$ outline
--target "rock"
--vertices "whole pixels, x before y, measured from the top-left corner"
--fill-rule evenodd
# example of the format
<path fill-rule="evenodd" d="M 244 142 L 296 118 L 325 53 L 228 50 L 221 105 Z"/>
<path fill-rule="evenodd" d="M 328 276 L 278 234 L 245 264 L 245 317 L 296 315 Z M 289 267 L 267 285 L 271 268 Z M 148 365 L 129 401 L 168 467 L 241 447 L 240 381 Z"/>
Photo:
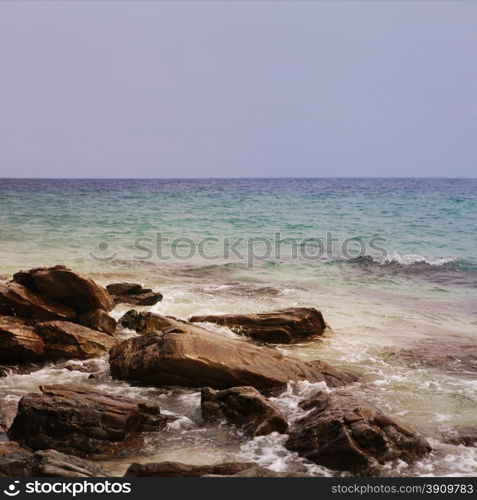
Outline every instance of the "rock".
<path fill-rule="evenodd" d="M 270 348 L 253 345 L 237 339 L 232 339 L 185 322 L 164 317 L 164 323 L 170 325 L 161 332 L 150 332 L 139 337 L 128 339 L 113 347 L 110 352 L 110 363 L 111 373 L 114 378 L 123 379 L 154 386 L 170 385 L 196 387 L 211 387 L 215 389 L 224 389 L 237 386 L 249 385 L 261 390 L 283 387 L 290 381 L 305 380 L 312 382 L 325 382 L 331 386 L 338 386 L 354 381 L 353 377 L 338 370 L 319 360 L 309 363 L 282 354 Z"/>
<path fill-rule="evenodd" d="M 10 427 L 17 413 L 18 401 L 14 400 L 8 400 L 4 399 L 1 401 L 0 414 L 0 433 L 6 433 Z"/>
<path fill-rule="evenodd" d="M 34 328 L 28 324 L 28 322 L 21 318 L 10 316 L 0 316 L 0 362 L 7 363 L 22 363 L 32 361 L 40 360 L 44 358 L 44 350 L 45 346 L 41 337 L 34 332 Z"/>
<path fill-rule="evenodd" d="M 93 309 L 81 315 L 77 318 L 77 322 L 82 325 L 92 329 L 106 333 L 110 335 L 114 335 L 116 328 L 117 323 L 115 319 L 108 315 L 104 310 L 100 309 Z"/>
<path fill-rule="evenodd" d="M 313 308 L 290 308 L 273 312 L 247 315 L 216 315 L 192 316 L 188 321 L 195 322 L 208 322 L 226 326 L 233 330 L 235 333 L 247 336 L 258 342 L 273 343 L 284 343 L 286 344 L 307 339 L 313 336 L 322 335 L 327 326 L 320 311 Z"/>
<path fill-rule="evenodd" d="M 210 475 L 229 476 L 248 469 L 255 468 L 257 464 L 250 462 L 238 462 L 226 463 L 215 465 L 190 465 L 182 463 L 166 461 L 167 462 L 141 464 L 137 463 L 132 464 L 125 473 L 125 477 L 200 477 L 206 475 Z"/>
<path fill-rule="evenodd" d="M 46 297 L 27 289 L 19 283 L 11 282 L 7 284 L 0 282 L 0 314 L 14 316 L 18 316 L 36 321 L 63 320 L 72 319 L 76 317 L 76 312 L 71 308 L 53 301 Z"/>
<path fill-rule="evenodd" d="M 45 344 L 45 355 L 49 360 L 66 359 L 84 359 L 97 357 L 103 355 L 114 345 L 115 341 L 111 336 L 80 325 L 64 321 L 52 321 L 37 324 L 34 329 L 35 333 L 41 337 Z"/>
<path fill-rule="evenodd" d="M 431 448 L 427 441 L 413 431 L 398 424 L 369 403 L 346 391 L 336 391 L 330 394 L 319 392 L 307 400 L 300 403 L 300 407 L 309 413 L 295 422 L 288 432 L 290 436 L 285 445 L 287 449 L 298 452 L 298 454 L 315 463 L 336 470 L 346 470 L 356 473 L 368 473 L 384 462 L 399 459 L 408 462 L 412 462 L 430 452 Z"/>
<path fill-rule="evenodd" d="M 20 474 L 21 476 L 38 477 L 105 477 L 105 476 L 99 465 L 91 461 L 87 460 L 71 455 L 69 455 L 50 449 L 35 452 L 26 462 L 25 467 L 25 474 Z"/>
<path fill-rule="evenodd" d="M 25 462 L 34 454 L 29 450 L 25 449 L 16 442 L 0 441 L 0 477 L 16 477 L 21 476 L 25 466 Z"/>
<path fill-rule="evenodd" d="M 124 477 L 159 477 L 166 478 L 205 477 L 309 477 L 305 474 L 299 473 L 290 473 L 276 472 L 259 466 L 255 463 L 251 462 L 235 462 L 212 465 L 192 465 L 176 462 L 161 462 L 159 463 L 149 463 L 145 464 L 133 463 L 126 472 Z"/>
<path fill-rule="evenodd" d="M 85 373 L 93 373 L 100 372 L 101 368 L 100 364 L 97 359 L 93 359 L 86 361 L 80 361 L 70 360 L 66 362 L 63 366 L 57 365 L 58 366 L 66 369 L 70 371 L 77 371 Z"/>
<path fill-rule="evenodd" d="M 115 306 L 114 302 L 107 290 L 97 284 L 89 278 L 73 271 L 65 266 L 58 265 L 50 268 L 37 268 L 26 271 L 21 271 L 13 276 L 14 281 L 23 285 L 34 292 L 39 293 L 51 299 L 71 307 L 76 311 L 82 313 L 97 308 L 107 311 L 112 310 Z"/>
<path fill-rule="evenodd" d="M 229 389 L 220 391 L 216 391 L 210 388 L 203 388 L 201 392 L 201 406 L 202 416 L 205 421 L 215 423 L 225 420 L 242 428 L 246 434 L 253 436 L 266 435 L 274 432 L 283 433 L 287 430 L 288 425 L 282 413 L 253 387 L 234 387 Z"/>
<path fill-rule="evenodd" d="M 87 386 L 75 385 L 51 385 L 40 387 L 41 393 L 34 393 L 24 396 L 20 401 L 17 415 L 8 433 L 9 438 L 17 441 L 33 450 L 52 449 L 65 453 L 72 454 L 85 458 L 116 458 L 121 450 L 137 451 L 143 446 L 145 433 L 158 431 L 164 428 L 171 418 L 161 414 L 159 406 L 148 401 L 121 396 L 114 396 Z"/>
<path fill-rule="evenodd" d="M 169 316 L 164 316 L 148 312 L 138 312 L 134 310 L 130 310 L 121 317 L 118 323 L 120 327 L 136 331 L 137 333 L 142 334 L 157 330 L 162 331 L 168 328 L 172 328 L 177 325 L 177 321 L 181 321 L 173 317 Z"/>
<path fill-rule="evenodd" d="M 107 285 L 106 288 L 108 292 L 112 296 L 131 295 L 135 295 L 140 293 L 144 290 L 142 285 L 133 283 L 123 282 L 115 283 Z"/>
<path fill-rule="evenodd" d="M 443 435 L 443 439 L 445 443 L 452 444 L 457 446 L 462 445 L 467 447 L 471 447 L 477 445 L 477 428 L 473 427 L 459 427 L 446 432 Z"/>
<path fill-rule="evenodd" d="M 0 365 L 0 377 L 5 377 L 13 375 L 26 375 L 31 373 L 40 369 L 44 366 L 45 362 L 44 360 L 33 363 L 34 362 L 29 362 L 24 364 L 8 365 Z"/>
<path fill-rule="evenodd" d="M 126 283 L 115 283 L 107 286 L 106 288 L 113 298 L 116 304 L 121 303 L 136 305 L 153 305 L 161 301 L 163 297 L 160 293 L 151 291 L 153 289 L 144 289 L 140 284 Z"/>
<path fill-rule="evenodd" d="M 396 358 L 400 364 L 404 362 L 412 367 L 420 367 L 425 366 L 438 369 L 443 372 L 462 374 L 466 376 L 477 373 L 477 343 L 469 339 L 464 339 L 456 337 L 450 339 L 437 335 L 433 338 L 415 341 L 413 344 L 396 352 L 390 355 Z"/>
<path fill-rule="evenodd" d="M 309 474 L 292 472 L 293 473 L 281 472 L 277 472 L 260 466 L 257 466 L 237 472 L 237 473 L 224 476 L 221 477 L 257 477 L 261 478 L 274 477 L 310 477 Z M 204 477 L 220 477 L 221 476 L 216 476 L 209 475 Z"/>
<path fill-rule="evenodd" d="M 20 477 L 104 477 L 104 474 L 99 466 L 93 462 L 70 455 L 67 455 L 54 450 L 38 451 L 34 453 L 22 447 L 17 442 L 0 442 L 0 477 L 7 477 L 11 476 Z"/>

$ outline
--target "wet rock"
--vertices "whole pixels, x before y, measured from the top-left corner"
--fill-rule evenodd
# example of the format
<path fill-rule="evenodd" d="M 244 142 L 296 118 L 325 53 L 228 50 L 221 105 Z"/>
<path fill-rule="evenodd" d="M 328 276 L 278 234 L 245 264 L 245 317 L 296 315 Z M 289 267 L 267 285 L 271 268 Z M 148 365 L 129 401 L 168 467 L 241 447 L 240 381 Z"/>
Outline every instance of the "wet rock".
<path fill-rule="evenodd" d="M 248 469 L 243 470 L 236 473 L 224 476 L 212 475 L 202 476 L 205 477 L 253 477 L 257 478 L 280 477 L 309 477 L 307 474 L 294 472 L 289 473 L 287 472 L 277 472 L 257 465 Z"/>
<path fill-rule="evenodd" d="M 275 350 L 250 344 L 237 339 L 231 339 L 191 324 L 170 318 L 164 318 L 164 323 L 170 325 L 161 332 L 150 332 L 139 337 L 128 339 L 113 347 L 110 352 L 110 363 L 111 373 L 114 378 L 123 379 L 154 386 L 170 385 L 196 387 L 208 387 L 219 389 L 248 385 L 260 390 L 284 387 L 289 381 L 306 380 L 313 382 L 325 381 L 329 386 L 338 386 L 351 382 L 355 379 L 348 374 L 342 372 L 319 360 L 308 363 L 292 357 L 283 355 Z"/>
<path fill-rule="evenodd" d="M 287 430 L 288 425 L 282 413 L 253 387 L 235 387 L 230 389 L 219 391 L 214 390 L 210 388 L 203 388 L 201 392 L 201 405 L 202 417 L 206 422 L 217 423 L 224 420 L 230 423 L 234 424 L 243 429 L 245 433 L 251 436 L 267 435 L 273 432 L 283 433 Z"/>
<path fill-rule="evenodd" d="M 125 328 L 136 331 L 137 333 L 142 334 L 157 330 L 162 331 L 167 328 L 173 327 L 178 323 L 173 323 L 179 321 L 175 317 L 165 316 L 148 312 L 139 312 L 134 310 L 130 310 L 121 317 L 119 321 L 119 326 Z"/>
<path fill-rule="evenodd" d="M 64 454 L 54 450 L 49 450 L 33 452 L 22 447 L 17 442 L 0 442 L 0 477 L 104 477 L 104 474 L 99 466 L 93 462 L 70 455 Z"/>
<path fill-rule="evenodd" d="M 45 347 L 44 342 L 40 336 L 34 332 L 34 328 L 28 324 L 26 320 L 17 317 L 9 316 L 0 316 L 0 362 L 7 363 L 22 363 L 30 361 L 39 360 L 44 358 L 44 351 Z"/>
<path fill-rule="evenodd" d="M 33 450 L 54 449 L 61 452 L 75 455 L 85 458 L 102 458 L 117 457 L 118 453 L 125 449 L 131 452 L 142 448 L 145 433 L 159 431 L 165 427 L 170 418 L 161 414 L 159 406 L 148 401 L 121 396 L 114 396 L 87 386 L 75 385 L 52 385 L 40 387 L 41 393 L 34 393 L 24 396 L 20 401 L 17 415 L 7 435 Z"/>
<path fill-rule="evenodd" d="M 207 475 L 229 476 L 238 473 L 242 471 L 252 469 L 258 465 L 252 462 L 234 462 L 215 465 L 192 465 L 176 462 L 165 461 L 167 462 L 141 464 L 137 463 L 132 464 L 125 473 L 125 477 L 199 477 Z"/>
<path fill-rule="evenodd" d="M 111 336 L 74 323 L 62 321 L 47 322 L 39 323 L 34 328 L 35 333 L 41 337 L 45 344 L 45 355 L 49 360 L 66 359 L 84 359 L 97 357 L 103 355 L 114 345 L 115 341 Z"/>
<path fill-rule="evenodd" d="M 105 477 L 105 476 L 99 465 L 91 461 L 87 460 L 71 455 L 65 454 L 52 449 L 36 452 L 26 461 L 24 473 L 19 476 L 38 477 Z"/>
<path fill-rule="evenodd" d="M 0 403 L 0 433 L 6 433 L 12 424 L 17 412 L 18 404 L 18 400 L 13 400 L 3 399 Z"/>
<path fill-rule="evenodd" d="M 76 321 L 80 324 L 89 328 L 112 335 L 114 335 L 116 328 L 117 323 L 115 319 L 108 315 L 104 310 L 100 309 L 93 309 L 79 316 Z"/>
<path fill-rule="evenodd" d="M 326 328 L 326 324 L 320 311 L 313 308 L 290 308 L 267 313 L 244 315 L 212 315 L 192 316 L 188 321 L 195 322 L 209 322 L 228 327 L 238 334 L 244 335 L 251 338 L 256 341 L 267 343 L 283 343 L 287 344 L 298 341 L 302 341 L 314 336 L 322 335 Z"/>
<path fill-rule="evenodd" d="M 31 451 L 19 445 L 18 443 L 9 441 L 0 441 L 0 477 L 8 477 L 21 476 L 25 466 L 25 462 L 34 454 Z"/>
<path fill-rule="evenodd" d="M 45 361 L 39 361 L 37 362 L 29 362 L 24 364 L 6 365 L 0 365 L 0 377 L 5 377 L 13 375 L 24 375 L 29 374 L 40 369 L 45 365 Z"/>
<path fill-rule="evenodd" d="M 477 344 L 473 341 L 457 338 L 451 340 L 440 338 L 426 340 L 422 340 L 407 348 L 399 351 L 393 354 L 400 362 L 404 361 L 412 366 L 427 366 L 451 373 L 472 374 L 477 373 Z"/>
<path fill-rule="evenodd" d="M 384 462 L 399 459 L 408 462 L 412 462 L 430 452 L 431 448 L 427 441 L 413 431 L 400 425 L 369 403 L 346 391 L 336 391 L 330 394 L 320 392 L 299 404 L 301 408 L 309 412 L 291 427 L 289 431 L 290 436 L 285 446 L 290 450 L 295 451 L 301 456 L 320 465 L 337 470 L 347 470 L 357 473 L 368 473 Z"/>
<path fill-rule="evenodd" d="M 20 271 L 13 276 L 14 281 L 23 285 L 32 291 L 39 293 L 51 299 L 71 307 L 76 311 L 82 313 L 90 310 L 99 308 L 105 311 L 111 311 L 115 306 L 114 301 L 106 289 L 98 285 L 91 279 L 85 276 L 75 272 L 65 266 L 59 265 L 48 268 L 37 268 L 26 271 Z"/>
<path fill-rule="evenodd" d="M 70 371 L 77 371 L 85 373 L 93 373 L 98 372 L 102 369 L 97 360 L 81 361 L 70 360 L 63 365 L 64 368 Z"/>
<path fill-rule="evenodd" d="M 462 427 L 453 429 L 443 434 L 443 439 L 445 443 L 456 445 L 462 445 L 467 447 L 471 447 L 477 445 L 477 428 L 473 427 Z"/>
<path fill-rule="evenodd" d="M 161 301 L 163 297 L 160 293 L 151 291 L 153 289 L 144 289 L 140 284 L 128 283 L 115 283 L 107 286 L 106 288 L 113 298 L 116 304 L 121 303 L 136 305 L 153 305 Z"/>
<path fill-rule="evenodd" d="M 8 283 L 0 283 L 0 314 L 12 316 L 19 316 L 28 319 L 41 321 L 58 320 L 66 320 L 75 318 L 77 314 L 72 308 L 54 301 L 48 298 L 30 290 L 18 283 L 14 282 Z"/>

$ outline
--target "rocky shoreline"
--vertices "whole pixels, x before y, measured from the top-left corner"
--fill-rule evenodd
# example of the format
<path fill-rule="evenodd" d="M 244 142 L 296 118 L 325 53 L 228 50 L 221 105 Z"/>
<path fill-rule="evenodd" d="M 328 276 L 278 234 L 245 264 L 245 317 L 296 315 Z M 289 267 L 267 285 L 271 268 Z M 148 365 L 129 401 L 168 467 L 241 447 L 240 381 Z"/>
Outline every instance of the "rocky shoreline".
<path fill-rule="evenodd" d="M 338 471 L 359 475 L 379 475 L 384 462 L 400 460 L 410 463 L 429 454 L 432 448 L 424 437 L 400 424 L 366 401 L 354 396 L 352 386 L 356 379 L 351 366 L 349 373 L 318 359 L 307 361 L 280 353 L 274 346 L 304 341 L 324 335 L 327 325 L 320 311 L 313 308 L 291 308 L 250 315 L 194 316 L 187 320 L 131 309 L 118 322 L 109 314 L 118 303 L 142 306 L 154 305 L 163 299 L 161 294 L 134 283 L 113 283 L 104 288 L 89 278 L 63 266 L 17 272 L 9 282 L 0 284 L 0 375 L 7 376 L 18 370 L 33 370 L 45 363 L 73 363 L 77 360 L 108 358 L 112 378 L 129 384 L 147 387 L 193 387 L 201 390 L 202 426 L 228 425 L 237 427 L 247 440 L 277 432 L 287 436 L 285 446 L 308 461 Z M 0 431 L 7 434 L 9 441 L 0 441 L 0 476 L 45 476 L 82 477 L 105 476 L 96 460 L 133 456 L 153 434 L 160 445 L 162 432 L 172 427 L 176 417 L 163 413 L 159 404 L 146 400 L 115 395 L 86 384 L 73 384 L 66 380 L 64 384 L 40 385 L 37 392 L 23 395 L 20 402 L 0 408 Z M 209 476 L 273 477 L 282 475 L 249 462 L 194 466 L 173 462 L 138 464 L 132 461 L 125 475 L 140 477 L 188 477 Z M 307 413 L 291 423 L 269 399 L 290 382 L 324 383 L 333 392 L 317 391 L 299 405 Z M 239 336 L 229 338 L 218 334 L 209 324 L 226 326 Z M 126 340 L 119 334 L 126 329 L 136 333 Z"/>

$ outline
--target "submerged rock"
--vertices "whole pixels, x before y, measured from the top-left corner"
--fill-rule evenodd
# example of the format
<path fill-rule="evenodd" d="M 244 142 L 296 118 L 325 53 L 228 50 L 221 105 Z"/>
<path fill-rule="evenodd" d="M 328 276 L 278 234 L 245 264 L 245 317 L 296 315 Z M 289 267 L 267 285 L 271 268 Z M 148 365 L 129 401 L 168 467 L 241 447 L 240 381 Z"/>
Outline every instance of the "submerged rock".
<path fill-rule="evenodd" d="M 93 309 L 84 313 L 77 318 L 77 322 L 82 325 L 92 329 L 112 335 L 115 333 L 117 324 L 116 320 L 107 314 L 104 310 L 100 309 Z"/>
<path fill-rule="evenodd" d="M 331 386 L 339 386 L 354 381 L 352 376 L 342 372 L 319 360 L 308 363 L 292 357 L 284 355 L 270 348 L 252 345 L 237 339 L 231 339 L 191 324 L 170 318 L 164 318 L 164 323 L 170 325 L 161 332 L 150 332 L 141 336 L 126 340 L 114 346 L 110 352 L 110 368 L 113 377 L 155 386 L 170 385 L 197 387 L 211 387 L 215 389 L 224 389 L 236 386 L 252 386 L 259 390 L 283 387 L 290 381 L 305 380 L 312 382 L 325 382 Z"/>
<path fill-rule="evenodd" d="M 476 446 L 477 442 L 477 428 L 473 427 L 458 427 L 448 431 L 443 434 L 443 439 L 445 443 L 456 445 L 458 446 L 461 445 L 468 447 Z"/>
<path fill-rule="evenodd" d="M 75 456 L 69 455 L 53 450 L 38 451 L 34 453 L 22 447 L 17 442 L 0 442 L 0 477 L 9 477 L 13 476 L 18 477 L 104 477 L 104 474 L 99 466 L 95 463 Z"/>
<path fill-rule="evenodd" d="M 391 355 L 400 361 L 404 361 L 412 366 L 427 366 L 451 373 L 470 374 L 475 375 L 477 372 L 477 343 L 470 339 L 465 339 L 456 337 L 451 339 L 439 337 L 437 334 L 436 338 L 420 340 L 414 344 L 398 351 Z"/>
<path fill-rule="evenodd" d="M 125 473 L 125 477 L 173 477 L 177 478 L 186 477 L 199 477 L 208 475 L 229 476 L 248 470 L 255 469 L 257 464 L 250 462 L 235 462 L 212 465 L 192 465 L 176 462 L 165 461 L 167 462 L 141 464 L 137 463 L 132 464 Z"/>
<path fill-rule="evenodd" d="M 0 283 L 0 314 L 14 316 L 18 316 L 35 321 L 64 320 L 74 319 L 77 314 L 72 308 L 54 301 L 49 298 L 30 290 L 18 283 L 14 282 L 8 283 Z"/>
<path fill-rule="evenodd" d="M 106 288 L 113 298 L 116 304 L 121 303 L 136 305 L 154 305 L 162 300 L 163 295 L 150 289 L 144 289 L 141 284 L 127 283 L 116 283 L 108 285 Z"/>
<path fill-rule="evenodd" d="M 253 387 L 234 387 L 226 390 L 218 391 L 208 388 L 203 388 L 201 392 L 201 410 L 204 421 L 212 423 L 217 423 L 224 420 L 237 426 L 242 428 L 245 433 L 251 436 L 267 435 L 273 432 L 284 433 L 288 427 L 286 420 L 280 411 Z"/>
<path fill-rule="evenodd" d="M 161 414 L 159 406 L 148 401 L 121 396 L 114 396 L 87 386 L 75 385 L 52 385 L 40 387 L 41 393 L 34 393 L 24 396 L 20 401 L 17 415 L 7 435 L 33 450 L 52 449 L 86 458 L 102 458 L 115 457 L 122 449 L 139 450 L 143 444 L 144 433 L 158 431 L 164 428 L 171 418 Z"/>
<path fill-rule="evenodd" d="M 235 333 L 247 336 L 258 342 L 273 343 L 284 343 L 286 344 L 307 339 L 313 336 L 322 335 L 327 326 L 320 311 L 313 308 L 300 308 L 296 307 L 272 312 L 246 315 L 202 315 L 192 316 L 188 321 L 195 322 L 208 322 L 226 326 L 233 330 Z"/>
<path fill-rule="evenodd" d="M 7 363 L 23 363 L 31 361 L 35 361 L 43 359 L 45 354 L 45 347 L 44 342 L 40 336 L 34 332 L 34 328 L 25 320 L 17 317 L 7 316 L 0 316 L 0 362 Z"/>
<path fill-rule="evenodd" d="M 285 446 L 290 450 L 295 451 L 301 456 L 318 464 L 336 470 L 347 470 L 357 473 L 367 473 L 383 462 L 399 459 L 408 462 L 413 462 L 431 451 L 429 443 L 415 432 L 400 425 L 369 403 L 345 391 L 337 391 L 330 394 L 319 392 L 301 403 L 300 407 L 309 412 L 291 427 L 289 431 L 290 436 Z"/>
<path fill-rule="evenodd" d="M 63 359 L 86 359 L 100 356 L 105 354 L 116 342 L 111 336 L 74 323 L 63 321 L 39 322 L 34 329 L 35 333 L 43 340 L 45 347 L 45 357 L 50 360 Z"/>
<path fill-rule="evenodd" d="M 76 311 L 82 313 L 90 310 L 99 308 L 105 311 L 111 311 L 115 306 L 114 301 L 106 289 L 100 286 L 91 279 L 72 270 L 62 265 L 58 265 L 53 267 L 47 268 L 42 267 L 16 273 L 13 277 L 14 281 L 21 284 L 33 292 L 39 293 L 51 299 L 71 307 Z M 45 318 L 48 319 L 58 319 L 56 318 Z"/>

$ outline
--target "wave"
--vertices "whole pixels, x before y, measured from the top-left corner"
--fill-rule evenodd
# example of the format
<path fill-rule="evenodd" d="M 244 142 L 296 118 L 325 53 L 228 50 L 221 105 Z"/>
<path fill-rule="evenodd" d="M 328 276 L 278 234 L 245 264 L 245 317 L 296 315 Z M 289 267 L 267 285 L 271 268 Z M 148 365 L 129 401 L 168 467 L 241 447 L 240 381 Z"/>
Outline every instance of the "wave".
<path fill-rule="evenodd" d="M 416 254 L 400 254 L 396 252 L 382 256 L 370 255 L 349 259 L 345 259 L 338 261 L 354 264 L 374 265 L 383 268 L 413 268 L 426 269 L 430 270 L 435 269 L 459 271 L 477 271 L 477 266 L 475 260 L 448 256 L 433 257 Z"/>

